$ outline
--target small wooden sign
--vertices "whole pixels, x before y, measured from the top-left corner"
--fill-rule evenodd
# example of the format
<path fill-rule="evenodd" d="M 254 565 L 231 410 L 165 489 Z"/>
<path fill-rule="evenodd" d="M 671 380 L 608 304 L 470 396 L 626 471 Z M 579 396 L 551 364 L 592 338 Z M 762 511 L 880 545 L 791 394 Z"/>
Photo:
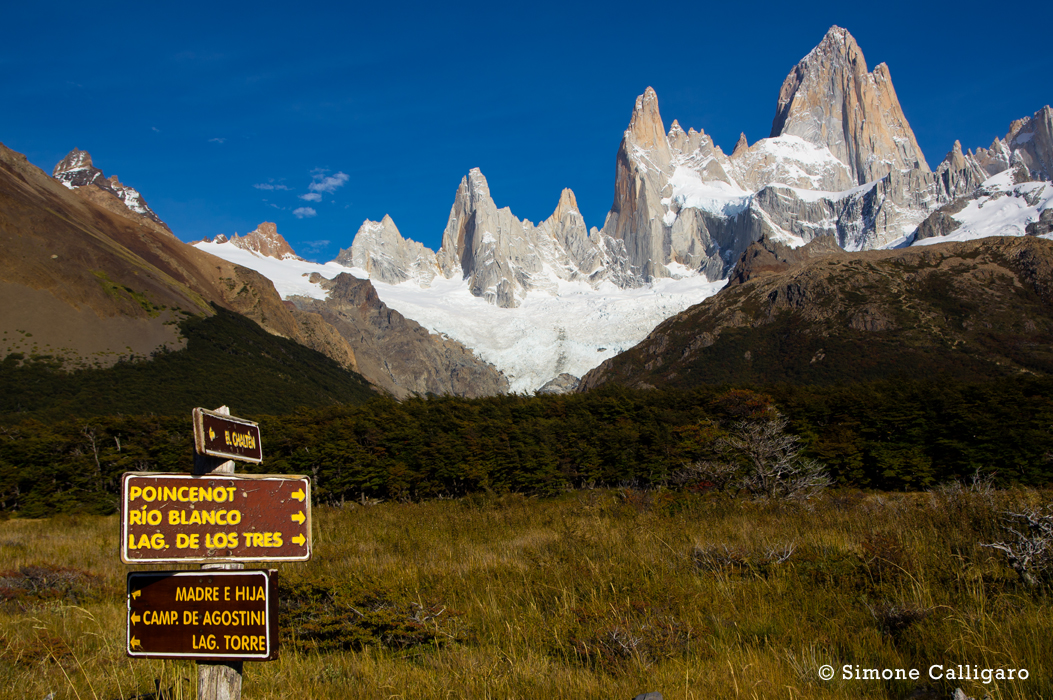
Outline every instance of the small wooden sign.
<path fill-rule="evenodd" d="M 177 572 L 131 572 L 127 578 L 127 654 L 132 657 L 153 658 L 185 658 L 205 660 L 270 660 L 276 658 L 278 649 L 278 599 L 273 571 L 181 571 Z"/>
<path fill-rule="evenodd" d="M 262 445 L 259 428 L 256 422 L 230 416 L 202 408 L 194 408 L 192 412 L 195 440 L 195 449 L 200 454 L 227 459 L 258 463 L 262 463 Z"/>
<path fill-rule="evenodd" d="M 201 476 L 133 472 L 123 474 L 121 519 L 122 531 L 121 558 L 124 563 L 306 561 L 312 557 L 310 480 L 307 476 L 222 474 Z"/>

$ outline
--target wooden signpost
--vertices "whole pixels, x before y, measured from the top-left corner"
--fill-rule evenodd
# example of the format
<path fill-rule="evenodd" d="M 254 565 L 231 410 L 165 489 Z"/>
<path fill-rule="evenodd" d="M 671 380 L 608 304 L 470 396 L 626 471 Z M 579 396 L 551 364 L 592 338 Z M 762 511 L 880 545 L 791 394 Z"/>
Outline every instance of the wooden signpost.
<path fill-rule="evenodd" d="M 263 458 L 259 426 L 255 422 L 230 416 L 226 406 L 216 410 L 194 409 L 195 458 L 193 474 L 127 473 L 122 478 L 121 559 L 130 564 L 170 562 L 203 563 L 202 571 L 186 572 L 165 571 L 129 573 L 127 590 L 128 608 L 127 652 L 131 657 L 196 659 L 198 664 L 198 700 L 240 700 L 243 661 L 276 659 L 278 645 L 277 598 L 272 571 L 243 571 L 244 562 L 307 561 L 311 556 L 311 485 L 308 477 L 276 475 L 234 475 L 234 459 L 260 464 Z"/>
<path fill-rule="evenodd" d="M 302 476 L 209 475 L 205 476 L 147 473 L 127 473 L 123 475 L 122 502 L 122 535 L 121 558 L 126 563 L 198 562 L 308 561 L 311 555 L 310 480 Z"/>
<path fill-rule="evenodd" d="M 182 571 L 178 572 L 133 572 L 128 574 L 128 617 L 127 654 L 132 657 L 148 658 L 233 660 L 271 660 L 277 656 L 277 596 L 274 590 L 275 579 L 270 571 Z"/>
<path fill-rule="evenodd" d="M 254 463 L 262 463 L 262 444 L 258 424 L 252 421 L 232 417 L 219 412 L 195 407 L 192 413 L 194 428 L 196 450 L 199 454 Z"/>

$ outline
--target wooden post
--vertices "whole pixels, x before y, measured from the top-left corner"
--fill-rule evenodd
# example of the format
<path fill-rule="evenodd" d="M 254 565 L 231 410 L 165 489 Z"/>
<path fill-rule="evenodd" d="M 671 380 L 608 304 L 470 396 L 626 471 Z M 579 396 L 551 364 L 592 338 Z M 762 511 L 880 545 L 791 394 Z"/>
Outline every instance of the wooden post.
<path fill-rule="evenodd" d="M 243 661 L 235 661 L 230 663 L 198 661 L 198 689 L 197 696 L 198 700 L 240 700 L 242 693 L 242 679 Z M 231 460 L 224 460 L 200 454 L 195 451 L 193 473 L 198 476 L 212 473 L 221 474 L 233 474 L 235 470 L 235 462 Z M 236 570 L 243 569 L 244 565 L 240 563 L 226 563 L 222 564 L 204 564 L 202 570 Z M 224 415 L 231 415 L 228 406 L 222 406 L 215 411 Z"/>

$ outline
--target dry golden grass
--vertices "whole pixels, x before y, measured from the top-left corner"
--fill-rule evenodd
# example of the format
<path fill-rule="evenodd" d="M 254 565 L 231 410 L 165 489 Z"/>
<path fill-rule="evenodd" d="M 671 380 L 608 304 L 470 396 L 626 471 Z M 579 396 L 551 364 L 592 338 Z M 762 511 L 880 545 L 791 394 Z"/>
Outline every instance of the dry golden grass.
<path fill-rule="evenodd" d="M 1053 622 L 1048 595 L 1022 586 L 996 553 L 977 545 L 998 538 L 999 513 L 1013 503 L 1049 501 L 1048 493 L 829 494 L 809 508 L 656 492 L 596 490 L 545 501 L 511 496 L 315 510 L 315 559 L 281 568 L 288 584 L 326 581 L 347 591 L 381 590 L 394 602 L 445 610 L 457 629 L 435 621 L 435 642 L 398 646 L 375 639 L 337 651 L 314 652 L 308 626 L 287 627 L 279 661 L 245 664 L 245 698 L 630 698 L 648 690 L 660 690 L 666 698 L 947 698 L 955 687 L 991 699 L 1052 697 Z M 0 522 L 0 571 L 41 564 L 68 567 L 99 577 L 54 599 L 14 598 L 0 607 L 0 697 L 113 700 L 167 689 L 170 698 L 193 698 L 194 666 L 188 662 L 129 660 L 124 654 L 124 566 L 118 561 L 116 517 Z M 1030 669 L 1027 681 L 931 681 L 926 672 L 931 664 Z M 869 668 L 919 668 L 919 681 L 841 680 L 844 664 Z M 823 663 L 837 668 L 837 678 L 824 682 L 817 673 Z"/>

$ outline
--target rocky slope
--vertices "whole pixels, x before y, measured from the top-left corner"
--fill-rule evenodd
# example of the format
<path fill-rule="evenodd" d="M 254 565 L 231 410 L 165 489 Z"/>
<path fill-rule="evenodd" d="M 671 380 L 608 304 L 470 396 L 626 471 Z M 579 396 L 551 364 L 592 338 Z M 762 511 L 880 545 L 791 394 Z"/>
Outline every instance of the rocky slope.
<path fill-rule="evenodd" d="M 974 381 L 1022 373 L 1053 374 L 1053 241 L 1032 237 L 994 238 L 886 251 L 823 254 L 787 267 L 734 275 L 744 280 L 659 325 L 641 344 L 592 370 L 583 378 L 579 391 L 614 382 L 637 387 L 689 386 L 705 383 L 835 383 L 900 377 L 913 378 L 949 375 Z M 748 252 L 742 265 L 751 264 Z"/>
<path fill-rule="evenodd" d="M 415 395 L 437 394 L 476 397 L 508 393 L 508 382 L 496 369 L 480 360 L 461 344 L 430 333 L 420 325 L 386 306 L 379 298 L 372 283 L 344 273 L 322 283 L 329 291 L 327 298 L 322 300 L 305 297 L 292 297 L 291 301 L 302 311 L 314 314 L 338 332 L 354 348 L 358 371 L 373 384 L 399 398 Z"/>

